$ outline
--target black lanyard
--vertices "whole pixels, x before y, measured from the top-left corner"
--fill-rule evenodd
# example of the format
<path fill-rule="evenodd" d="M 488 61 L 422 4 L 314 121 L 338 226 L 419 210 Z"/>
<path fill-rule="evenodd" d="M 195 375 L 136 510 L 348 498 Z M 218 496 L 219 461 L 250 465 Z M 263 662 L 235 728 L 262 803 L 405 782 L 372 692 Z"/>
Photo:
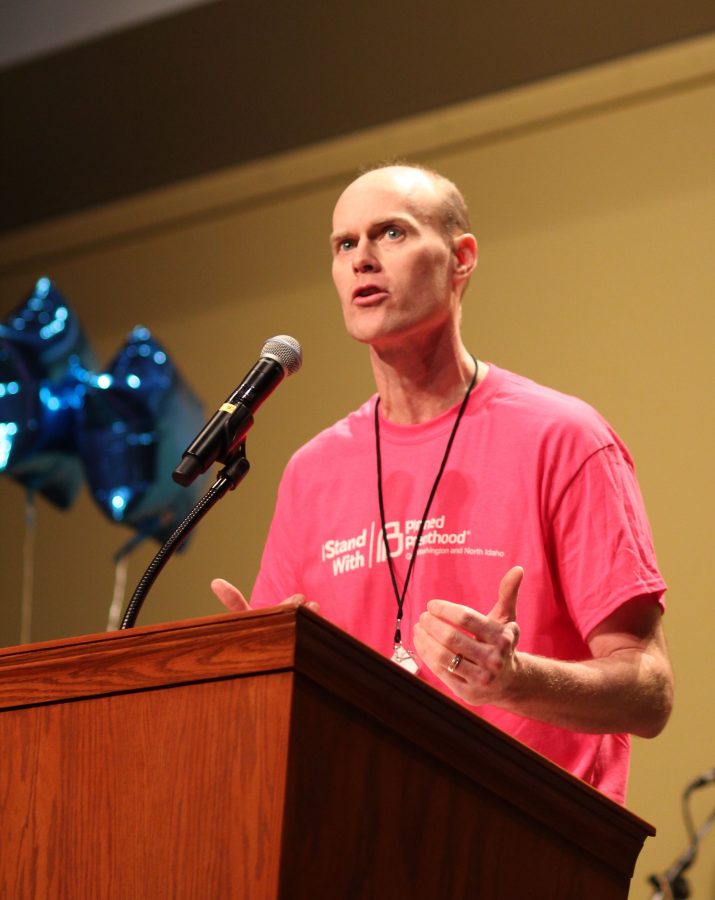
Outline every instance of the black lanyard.
<path fill-rule="evenodd" d="M 379 506 L 384 546 L 393 588 L 397 603 L 396 627 L 394 641 L 396 646 L 401 645 L 401 623 L 405 598 L 416 558 L 420 541 L 433 499 L 445 468 L 454 439 L 469 398 L 477 379 L 478 361 L 472 356 L 475 366 L 474 373 L 461 404 L 444 453 L 439 469 L 431 490 L 419 527 L 412 556 L 410 560 L 402 591 L 398 587 L 393 563 L 388 544 L 382 486 L 382 469 L 378 409 L 381 398 L 377 398 L 374 409 L 374 427 L 376 442 L 377 479 Z"/>

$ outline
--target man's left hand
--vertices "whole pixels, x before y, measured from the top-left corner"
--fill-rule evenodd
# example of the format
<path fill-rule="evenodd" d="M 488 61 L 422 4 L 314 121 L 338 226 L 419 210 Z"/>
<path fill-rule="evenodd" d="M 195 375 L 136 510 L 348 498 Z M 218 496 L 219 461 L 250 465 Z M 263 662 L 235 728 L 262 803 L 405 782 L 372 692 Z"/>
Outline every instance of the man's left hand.
<path fill-rule="evenodd" d="M 486 616 L 467 606 L 437 599 L 430 600 L 414 629 L 414 646 L 422 661 L 462 699 L 471 705 L 492 704 L 506 698 L 518 667 L 516 648 L 519 636 L 519 627 L 516 621 L 516 608 L 519 589 L 524 573 L 522 567 L 514 567 L 507 572 L 500 583 L 497 602 Z"/>

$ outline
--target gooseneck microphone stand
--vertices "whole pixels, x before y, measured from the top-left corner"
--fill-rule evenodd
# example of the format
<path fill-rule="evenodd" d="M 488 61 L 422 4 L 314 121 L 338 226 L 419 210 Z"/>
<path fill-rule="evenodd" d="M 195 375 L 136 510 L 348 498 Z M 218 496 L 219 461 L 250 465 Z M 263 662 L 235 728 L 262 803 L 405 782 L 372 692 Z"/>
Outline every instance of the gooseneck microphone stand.
<path fill-rule="evenodd" d="M 239 444 L 218 474 L 216 481 L 204 496 L 199 500 L 166 541 L 157 553 L 140 580 L 128 605 L 120 626 L 120 630 L 132 628 L 150 589 L 160 573 L 173 554 L 210 509 L 230 490 L 234 490 L 250 469 L 250 464 L 245 456 L 245 441 Z"/>

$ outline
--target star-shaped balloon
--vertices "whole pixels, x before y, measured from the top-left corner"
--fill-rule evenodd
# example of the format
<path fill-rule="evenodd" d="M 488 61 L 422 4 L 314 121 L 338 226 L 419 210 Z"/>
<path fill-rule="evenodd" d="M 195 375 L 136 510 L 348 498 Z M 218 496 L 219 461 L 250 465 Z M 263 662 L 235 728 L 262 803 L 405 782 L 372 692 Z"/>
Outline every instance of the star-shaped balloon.
<path fill-rule="evenodd" d="M 76 451 L 75 432 L 76 415 L 83 401 L 83 373 L 94 367 L 94 357 L 75 313 L 49 278 L 38 279 L 30 295 L 0 323 L 0 473 L 5 473 L 32 491 L 37 491 L 62 509 L 70 506 L 81 486 L 82 467 Z"/>

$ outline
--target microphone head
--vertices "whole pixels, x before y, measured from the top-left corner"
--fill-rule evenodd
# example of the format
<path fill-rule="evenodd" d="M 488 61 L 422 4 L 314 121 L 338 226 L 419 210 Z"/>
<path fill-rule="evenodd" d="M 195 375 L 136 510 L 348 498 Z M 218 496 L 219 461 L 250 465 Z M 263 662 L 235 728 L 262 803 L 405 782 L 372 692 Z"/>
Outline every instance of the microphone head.
<path fill-rule="evenodd" d="M 268 339 L 263 346 L 260 357 L 273 359 L 280 364 L 286 375 L 292 375 L 300 369 L 302 364 L 302 350 L 297 340 L 290 336 L 284 335 L 279 335 Z"/>

